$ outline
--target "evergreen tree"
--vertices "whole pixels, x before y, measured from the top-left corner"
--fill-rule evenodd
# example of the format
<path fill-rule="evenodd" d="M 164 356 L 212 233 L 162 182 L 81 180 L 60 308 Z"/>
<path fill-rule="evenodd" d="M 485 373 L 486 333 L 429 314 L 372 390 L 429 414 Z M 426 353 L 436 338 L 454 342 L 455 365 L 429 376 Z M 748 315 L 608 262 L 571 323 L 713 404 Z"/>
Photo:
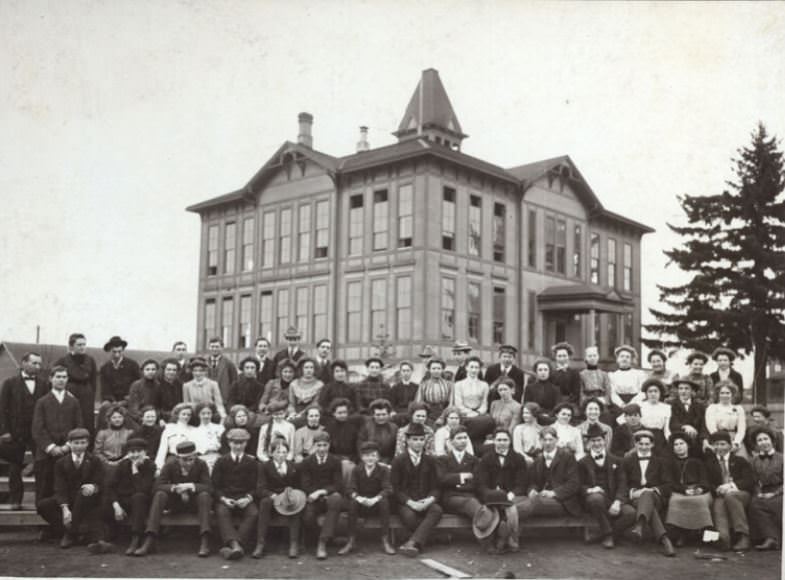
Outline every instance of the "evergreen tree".
<path fill-rule="evenodd" d="M 752 136 L 752 144 L 738 151 L 738 157 L 733 160 L 734 181 L 726 181 L 728 188 L 719 195 L 705 196 L 680 195 L 679 200 L 689 224 L 681 228 L 668 223 L 670 229 L 685 239 L 678 247 L 664 252 L 671 263 L 693 276 L 687 284 L 673 286 L 658 285 L 661 303 L 668 309 L 649 309 L 658 322 L 644 327 L 661 338 L 642 341 L 648 346 L 678 346 L 709 351 L 720 345 L 745 353 L 754 352 L 754 401 L 760 405 L 766 402 L 765 368 L 768 357 L 785 358 L 785 195 L 785 168 L 776 137 L 770 137 L 761 122 Z"/>

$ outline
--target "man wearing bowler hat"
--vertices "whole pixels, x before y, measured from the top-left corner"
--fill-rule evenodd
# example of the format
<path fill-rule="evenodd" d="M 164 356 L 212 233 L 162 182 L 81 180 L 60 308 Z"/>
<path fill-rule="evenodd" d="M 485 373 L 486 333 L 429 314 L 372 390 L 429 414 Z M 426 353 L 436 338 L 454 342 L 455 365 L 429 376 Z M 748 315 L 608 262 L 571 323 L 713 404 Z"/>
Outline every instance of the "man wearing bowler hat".
<path fill-rule="evenodd" d="M 290 325 L 284 333 L 284 337 L 288 346 L 280 350 L 274 355 L 273 360 L 275 364 L 275 368 L 278 368 L 279 363 L 285 360 L 290 360 L 296 364 L 305 354 L 301 347 L 301 343 L 302 333 L 295 327 Z"/>
<path fill-rule="evenodd" d="M 125 356 L 125 350 L 129 344 L 119 336 L 114 336 L 104 345 L 103 350 L 110 354 L 110 359 L 102 365 L 99 371 L 101 382 L 102 401 L 121 402 L 128 396 L 131 384 L 142 377 L 139 364 L 134 360 Z"/>
<path fill-rule="evenodd" d="M 495 387 L 498 380 L 505 377 L 512 379 L 515 384 L 513 399 L 520 402 L 522 399 L 529 375 L 524 373 L 524 371 L 515 365 L 515 358 L 518 352 L 515 346 L 508 344 L 504 344 L 499 347 L 499 362 L 489 365 L 485 373 L 485 381 L 490 385 L 490 391 L 488 399 L 489 403 L 500 398 Z"/>
<path fill-rule="evenodd" d="M 324 519 L 319 535 L 316 553 L 317 559 L 327 559 L 327 544 L 333 537 L 343 502 L 343 489 L 344 489 L 341 460 L 330 453 L 330 436 L 325 432 L 319 432 L 313 437 L 314 452 L 300 463 L 302 489 L 307 495 L 307 505 L 305 509 L 304 518 L 307 529 L 318 529 L 317 516 L 323 513 Z"/>

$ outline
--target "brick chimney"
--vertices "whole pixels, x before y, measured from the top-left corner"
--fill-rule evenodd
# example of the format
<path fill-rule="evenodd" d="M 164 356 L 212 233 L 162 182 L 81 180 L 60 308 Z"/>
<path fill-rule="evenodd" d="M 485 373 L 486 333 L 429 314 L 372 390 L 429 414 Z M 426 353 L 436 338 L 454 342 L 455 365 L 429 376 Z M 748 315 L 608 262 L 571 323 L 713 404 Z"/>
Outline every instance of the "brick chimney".
<path fill-rule="evenodd" d="M 313 116 L 309 113 L 303 112 L 298 115 L 299 129 L 297 140 L 298 143 L 309 148 L 313 147 L 312 127 L 313 121 Z"/>
<path fill-rule="evenodd" d="M 368 141 L 368 126 L 360 126 L 360 138 L 356 145 L 356 149 L 357 153 L 367 151 L 370 149 L 370 145 Z"/>

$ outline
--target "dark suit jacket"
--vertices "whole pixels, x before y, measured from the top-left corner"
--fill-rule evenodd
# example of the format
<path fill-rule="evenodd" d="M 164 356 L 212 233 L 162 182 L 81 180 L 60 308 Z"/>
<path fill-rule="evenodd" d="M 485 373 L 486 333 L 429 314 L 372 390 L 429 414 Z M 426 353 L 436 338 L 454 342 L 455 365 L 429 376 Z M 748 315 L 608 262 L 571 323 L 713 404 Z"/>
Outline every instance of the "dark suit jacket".
<path fill-rule="evenodd" d="M 102 490 L 103 476 L 102 462 L 89 453 L 85 453 L 79 468 L 74 465 L 71 452 L 56 460 L 54 471 L 54 494 L 59 505 L 67 504 L 72 505 L 83 484 L 92 484 L 97 486 L 99 494 Z"/>
<path fill-rule="evenodd" d="M 106 500 L 111 503 L 122 497 L 129 497 L 137 493 L 143 493 L 150 496 L 152 493 L 156 466 L 154 462 L 149 458 L 140 464 L 139 469 L 137 474 L 132 474 L 132 464 L 130 460 L 126 458 L 119 462 L 108 479 L 107 489 L 104 490 Z"/>
<path fill-rule="evenodd" d="M 439 486 L 436 462 L 435 458 L 422 453 L 418 467 L 414 466 L 407 451 L 395 457 L 391 467 L 391 479 L 394 495 L 398 503 L 404 504 L 409 500 L 420 500 L 430 496 L 439 499 Z"/>
<path fill-rule="evenodd" d="M 699 459 L 693 457 L 689 457 L 683 461 L 678 460 L 675 456 L 670 456 L 668 462 L 669 475 L 671 482 L 671 491 L 677 493 L 684 494 L 687 488 L 691 486 L 700 486 L 705 492 L 710 489 L 706 470 L 703 462 Z"/>
<path fill-rule="evenodd" d="M 176 459 L 166 462 L 162 469 L 155 486 L 155 492 L 160 491 L 171 492 L 172 485 L 180 483 L 195 483 L 195 493 L 207 492 L 212 493 L 212 482 L 210 478 L 209 469 L 206 463 L 198 457 L 191 466 L 187 474 L 183 475 L 179 462 Z"/>
<path fill-rule="evenodd" d="M 315 376 L 320 380 L 326 385 L 333 381 L 333 376 L 331 366 L 333 360 L 328 360 L 324 366 L 320 364 L 321 360 L 314 356 L 315 364 Z"/>
<path fill-rule="evenodd" d="M 391 473 L 389 467 L 377 464 L 369 476 L 367 475 L 364 464 L 360 463 L 353 468 L 347 490 L 347 497 L 351 498 L 355 495 L 362 497 L 375 497 L 379 495 L 384 497 L 388 497 L 392 495 Z"/>
<path fill-rule="evenodd" d="M 642 475 L 637 452 L 629 455 L 623 458 L 622 463 L 624 469 L 628 490 L 639 489 L 644 487 L 657 490 L 665 498 L 669 497 L 671 491 L 672 483 L 670 476 L 670 471 L 667 464 L 667 460 L 653 454 L 650 458 L 646 472 L 646 486 L 641 485 Z"/>
<path fill-rule="evenodd" d="M 137 362 L 127 357 L 124 357 L 119 367 L 116 370 L 111 360 L 106 361 L 100 368 L 99 372 L 101 380 L 101 395 L 103 400 L 112 400 L 118 402 L 122 401 L 128 396 L 131 384 L 135 381 L 141 378 L 141 371 Z"/>
<path fill-rule="evenodd" d="M 488 492 L 498 489 L 508 492 L 513 492 L 517 497 L 526 495 L 529 484 L 529 475 L 525 459 L 521 455 L 510 449 L 507 455 L 503 467 L 500 463 L 496 452 L 492 450 L 486 453 L 479 461 L 476 472 L 478 495 L 483 502 Z"/>
<path fill-rule="evenodd" d="M 461 473 L 470 473 L 475 474 L 479 461 L 475 456 L 465 451 L 461 462 L 459 464 L 452 452 L 448 452 L 445 456 L 437 458 L 437 472 L 444 499 L 455 494 L 468 494 L 475 495 L 477 487 L 476 475 L 461 485 Z"/>
<path fill-rule="evenodd" d="M 94 358 L 89 355 L 74 355 L 70 353 L 56 361 L 54 366 L 65 366 L 68 370 L 69 383 L 84 385 L 89 385 L 95 393 L 98 374 L 98 368 Z"/>
<path fill-rule="evenodd" d="M 499 397 L 493 384 L 502 376 L 501 363 L 495 363 L 487 367 L 484 380 L 491 386 L 488 399 L 489 403 L 500 398 Z M 513 399 L 519 402 L 521 401 L 524 389 L 525 377 L 524 372 L 520 368 L 513 364 L 507 376 L 514 381 L 516 387 L 513 394 Z"/>
<path fill-rule="evenodd" d="M 577 462 L 571 452 L 563 449 L 557 449 L 550 467 L 550 489 L 554 491 L 556 498 L 571 515 L 579 515 L 581 511 L 578 495 L 580 484 Z M 547 472 L 544 455 L 540 453 L 534 461 L 531 467 L 530 479 L 530 490 L 542 491 L 546 488 L 547 480 Z"/>
<path fill-rule="evenodd" d="M 738 489 L 752 493 L 754 492 L 755 482 L 755 476 L 750 463 L 744 458 L 731 453 L 728 460 L 729 468 L 729 474 Z M 703 461 L 709 485 L 716 494 L 716 488 L 722 484 L 722 469 L 716 454 L 711 451 L 707 451 L 704 455 Z"/>
<path fill-rule="evenodd" d="M 273 360 L 275 364 L 276 374 L 277 372 L 277 367 L 280 362 L 284 360 L 289 359 L 288 347 L 287 347 L 280 350 L 274 355 Z M 305 356 L 305 352 L 299 347 L 295 352 L 293 357 L 291 357 L 292 361 L 296 363 L 303 357 Z"/>
<path fill-rule="evenodd" d="M 682 431 L 684 425 L 690 425 L 698 431 L 700 438 L 706 435 L 705 421 L 705 412 L 706 408 L 704 404 L 695 401 L 691 401 L 689 411 L 685 410 L 683 403 L 678 398 L 671 403 L 670 432 Z"/>
<path fill-rule="evenodd" d="M 275 378 L 276 370 L 276 364 L 274 360 L 270 357 L 265 357 L 265 361 L 263 366 L 257 374 L 257 379 L 262 386 L 266 385 L 268 381 Z"/>
<path fill-rule="evenodd" d="M 219 358 L 216 368 L 209 367 L 211 361 L 209 354 L 204 357 L 208 364 L 208 377 L 218 383 L 223 401 L 228 401 L 231 387 L 233 383 L 237 380 L 238 372 L 236 367 L 233 362 L 223 355 Z"/>
<path fill-rule="evenodd" d="M 258 462 L 252 455 L 245 453 L 238 465 L 230 454 L 222 455 L 214 464 L 212 473 L 213 493 L 216 499 L 223 497 L 236 499 L 249 494 L 257 500 Z"/>
<path fill-rule="evenodd" d="M 36 460 L 47 458 L 46 448 L 52 444 L 60 446 L 65 443 L 68 432 L 75 428 L 83 426 L 82 412 L 79 401 L 71 394 L 66 392 L 63 403 L 59 403 L 51 391 L 36 402 L 32 428 L 33 438 L 36 444 Z"/>
<path fill-rule="evenodd" d="M 0 391 L 0 435 L 10 433 L 14 442 L 18 443 L 32 441 L 32 423 L 36 402 L 48 393 L 49 387 L 45 380 L 39 377 L 35 377 L 35 386 L 33 394 L 31 395 L 20 373 L 4 382 Z"/>
<path fill-rule="evenodd" d="M 622 465 L 622 459 L 606 452 L 603 467 L 600 469 L 605 469 L 607 480 L 606 493 L 606 497 L 612 500 L 616 499 L 623 503 L 629 502 L 627 486 Z M 578 466 L 581 494 L 585 497 L 587 489 L 595 487 L 599 484 L 596 475 L 597 465 L 590 452 L 578 462 Z"/>
<path fill-rule="evenodd" d="M 319 464 L 315 452 L 302 461 L 300 465 L 302 490 L 309 494 L 320 489 L 325 489 L 329 495 L 335 492 L 343 494 L 343 481 L 341 460 L 332 454 L 328 454 L 326 461 L 323 465 Z"/>
<path fill-rule="evenodd" d="M 276 469 L 274 461 L 270 460 L 259 465 L 259 471 L 257 489 L 257 496 L 261 499 L 280 493 L 287 487 L 295 489 L 299 489 L 301 485 L 301 480 L 299 467 L 293 462 L 286 461 L 287 471 L 285 476 L 281 476 Z"/>

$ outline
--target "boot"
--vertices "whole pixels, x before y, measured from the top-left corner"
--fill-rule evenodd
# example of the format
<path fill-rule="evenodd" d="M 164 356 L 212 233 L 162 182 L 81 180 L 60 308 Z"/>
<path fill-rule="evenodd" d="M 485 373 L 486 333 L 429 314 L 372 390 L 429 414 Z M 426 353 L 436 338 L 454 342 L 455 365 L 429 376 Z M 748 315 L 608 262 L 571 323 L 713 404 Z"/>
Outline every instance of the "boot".
<path fill-rule="evenodd" d="M 351 553 L 354 547 L 355 541 L 355 536 L 350 536 L 348 540 L 344 546 L 339 549 L 338 554 L 342 556 Z"/>
<path fill-rule="evenodd" d="M 263 557 L 264 555 L 264 550 L 265 546 L 264 542 L 258 542 L 253 552 L 252 553 L 251 557 L 255 559 L 259 559 Z"/>
<path fill-rule="evenodd" d="M 737 542 L 733 546 L 733 551 L 746 551 L 750 549 L 751 545 L 749 537 L 747 534 L 740 534 Z"/>
<path fill-rule="evenodd" d="M 288 557 L 293 559 L 299 557 L 299 541 L 296 539 L 291 539 L 290 542 L 288 554 Z"/>
<path fill-rule="evenodd" d="M 237 540 L 231 540 L 229 545 L 230 551 L 228 560 L 237 560 L 241 559 L 244 555 L 244 550 L 240 544 Z"/>
<path fill-rule="evenodd" d="M 129 556 L 133 556 L 140 545 L 140 539 L 138 535 L 132 535 L 130 544 L 125 553 L 125 555 Z"/>
<path fill-rule="evenodd" d="M 320 538 L 318 541 L 316 553 L 316 558 L 322 560 L 327 559 L 328 554 L 327 556 L 326 540 Z"/>
<path fill-rule="evenodd" d="M 202 534 L 201 537 L 200 546 L 198 552 L 198 557 L 205 557 L 209 556 L 210 552 L 209 538 L 208 534 Z"/>
<path fill-rule="evenodd" d="M 147 555 L 153 552 L 155 548 L 155 536 L 152 534 L 147 534 L 144 539 L 143 544 L 134 551 L 134 555 L 142 557 Z"/>
<path fill-rule="evenodd" d="M 673 545 L 667 535 L 663 535 L 661 539 L 662 551 L 663 555 L 668 557 L 672 557 L 677 556 Z"/>
<path fill-rule="evenodd" d="M 382 547 L 384 552 L 389 555 L 395 555 L 396 551 L 392 545 L 388 536 L 384 535 L 382 538 Z"/>
<path fill-rule="evenodd" d="M 765 551 L 774 550 L 778 549 L 778 545 L 776 539 L 767 536 L 763 542 L 755 546 L 755 549 L 759 551 Z"/>

